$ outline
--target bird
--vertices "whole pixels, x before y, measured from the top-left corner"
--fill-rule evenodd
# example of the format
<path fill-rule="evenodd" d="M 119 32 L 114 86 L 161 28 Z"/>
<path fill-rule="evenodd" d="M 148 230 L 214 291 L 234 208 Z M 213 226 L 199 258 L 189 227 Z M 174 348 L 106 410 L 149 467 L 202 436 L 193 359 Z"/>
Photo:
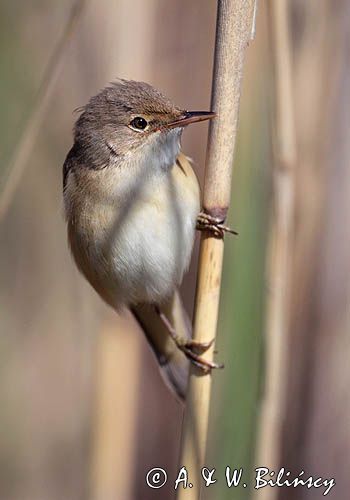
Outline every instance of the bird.
<path fill-rule="evenodd" d="M 196 228 L 216 237 L 222 237 L 225 232 L 235 233 L 221 221 L 200 210 L 200 187 L 191 160 L 181 151 L 181 138 L 184 128 L 190 124 L 215 118 L 215 113 L 210 111 L 188 111 L 179 107 L 148 83 L 122 79 L 118 79 L 104 88 L 79 110 L 80 114 L 74 126 L 74 140 L 63 166 L 63 200 L 69 246 L 77 267 L 103 300 L 118 312 L 128 307 L 145 333 L 158 362 L 166 382 L 181 401 L 185 400 L 190 362 L 206 373 L 221 365 L 205 360 L 202 355 L 212 343 L 200 344 L 191 340 L 191 324 L 180 296 L 179 287 L 190 262 Z"/>

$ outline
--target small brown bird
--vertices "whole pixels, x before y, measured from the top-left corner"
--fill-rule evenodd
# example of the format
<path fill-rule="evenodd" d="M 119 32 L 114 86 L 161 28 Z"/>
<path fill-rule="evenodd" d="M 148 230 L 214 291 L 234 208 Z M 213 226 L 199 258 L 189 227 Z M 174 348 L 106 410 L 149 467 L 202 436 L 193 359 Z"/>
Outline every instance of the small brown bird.
<path fill-rule="evenodd" d="M 190 112 L 180 109 L 153 87 L 143 82 L 120 80 L 103 89 L 85 106 L 75 125 L 73 146 L 68 154 L 63 167 L 63 181 L 64 201 L 70 247 L 78 268 L 101 297 L 117 311 L 125 306 L 131 309 L 144 331 L 155 353 L 167 381 L 181 398 L 185 397 L 190 359 L 206 372 L 217 365 L 204 360 L 201 355 L 210 345 L 195 344 L 191 339 L 191 325 L 180 299 L 178 288 L 189 265 L 196 227 L 209 231 L 220 238 L 227 229 L 221 222 L 200 212 L 200 194 L 198 182 L 189 159 L 180 151 L 180 139 L 184 127 L 192 123 L 215 118 L 212 112 Z"/>

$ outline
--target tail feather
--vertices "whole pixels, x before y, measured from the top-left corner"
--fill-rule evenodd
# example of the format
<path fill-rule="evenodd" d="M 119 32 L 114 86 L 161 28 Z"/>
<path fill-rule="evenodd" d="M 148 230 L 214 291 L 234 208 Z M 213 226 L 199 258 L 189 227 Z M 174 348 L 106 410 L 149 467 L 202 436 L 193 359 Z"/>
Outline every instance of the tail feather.
<path fill-rule="evenodd" d="M 131 309 L 138 322 L 145 333 L 160 366 L 161 372 L 165 381 L 180 399 L 184 401 L 186 395 L 190 362 L 176 345 L 163 321 L 161 319 L 154 306 L 147 304 L 139 304 Z M 161 306 L 160 309 L 166 316 L 175 329 L 178 336 L 184 339 L 191 339 L 191 323 L 185 310 L 177 290 L 171 300 Z"/>

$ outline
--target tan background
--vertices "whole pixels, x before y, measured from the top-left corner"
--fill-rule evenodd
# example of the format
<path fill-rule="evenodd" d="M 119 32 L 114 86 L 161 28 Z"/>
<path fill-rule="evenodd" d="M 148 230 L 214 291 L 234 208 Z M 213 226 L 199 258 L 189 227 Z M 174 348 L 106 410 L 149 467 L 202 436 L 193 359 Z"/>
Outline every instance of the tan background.
<path fill-rule="evenodd" d="M 162 383 L 145 341 L 129 317 L 119 318 L 104 305 L 76 271 L 67 249 L 61 197 L 61 167 L 72 140 L 73 111 L 114 77 L 141 79 L 154 84 L 185 109 L 209 109 L 216 8 L 215 0 L 90 0 L 77 26 L 44 121 L 11 206 L 0 226 L 0 300 L 1 320 L 0 343 L 0 498 L 6 500 L 91 500 L 174 498 L 170 483 L 160 491 L 147 489 L 144 479 L 147 470 L 155 465 L 164 467 L 172 481 L 176 474 L 182 411 Z M 288 368 L 288 404 L 282 446 L 282 465 L 328 477 L 335 476 L 338 484 L 329 497 L 343 500 L 349 492 L 349 329 L 350 323 L 349 196 L 350 12 L 347 0 L 294 0 L 290 15 L 293 38 L 293 77 L 298 145 L 296 229 L 294 255 L 291 341 Z M 270 167 L 271 73 L 264 2 L 260 2 L 256 39 L 247 52 L 230 222 L 241 233 L 237 239 L 227 239 L 220 321 L 218 358 L 226 364 L 225 372 L 215 373 L 208 464 L 218 469 L 218 483 L 206 492 L 206 499 L 249 499 L 250 490 L 228 490 L 222 479 L 225 466 L 252 468 L 259 395 L 263 389 L 263 314 L 265 293 L 264 270 L 267 224 L 271 198 Z M 1 0 L 0 5 L 0 175 L 4 180 L 9 158 L 18 145 L 21 126 L 31 107 L 48 60 L 68 18 L 71 1 Z M 206 124 L 187 129 L 183 143 L 186 153 L 193 157 L 201 181 L 205 156 Z M 320 498 L 320 491 L 291 490 L 279 492 L 283 500 Z M 182 287 L 189 312 L 193 304 L 195 269 L 194 264 Z"/>

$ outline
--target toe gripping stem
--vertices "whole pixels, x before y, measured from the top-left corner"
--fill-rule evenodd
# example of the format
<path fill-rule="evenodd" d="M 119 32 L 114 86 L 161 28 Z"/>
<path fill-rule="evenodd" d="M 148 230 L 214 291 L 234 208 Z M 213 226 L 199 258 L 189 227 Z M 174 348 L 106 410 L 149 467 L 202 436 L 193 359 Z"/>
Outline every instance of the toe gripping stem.
<path fill-rule="evenodd" d="M 176 331 L 165 314 L 156 306 L 156 311 L 178 348 L 184 353 L 187 358 L 205 374 L 210 373 L 212 369 L 219 369 L 224 368 L 224 364 L 219 364 L 205 359 L 200 355 L 205 352 L 213 345 L 214 339 L 208 342 L 196 342 L 198 341 L 184 339 L 177 335 Z"/>
<path fill-rule="evenodd" d="M 206 231 L 210 233 L 214 237 L 222 239 L 224 237 L 225 233 L 229 233 L 234 235 L 238 235 L 238 233 L 229 227 L 224 224 L 224 219 L 210 215 L 202 211 L 198 215 L 196 229 L 202 231 Z"/>

